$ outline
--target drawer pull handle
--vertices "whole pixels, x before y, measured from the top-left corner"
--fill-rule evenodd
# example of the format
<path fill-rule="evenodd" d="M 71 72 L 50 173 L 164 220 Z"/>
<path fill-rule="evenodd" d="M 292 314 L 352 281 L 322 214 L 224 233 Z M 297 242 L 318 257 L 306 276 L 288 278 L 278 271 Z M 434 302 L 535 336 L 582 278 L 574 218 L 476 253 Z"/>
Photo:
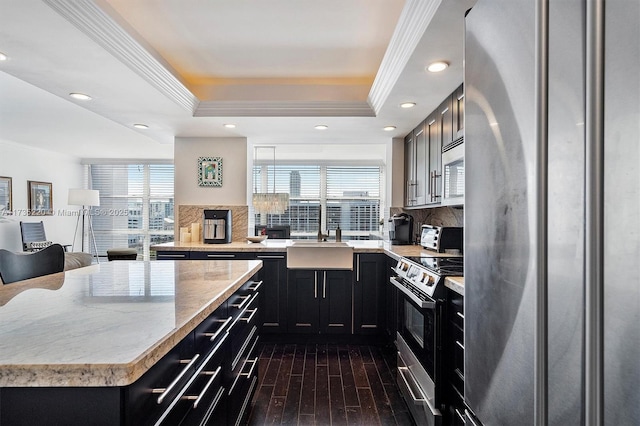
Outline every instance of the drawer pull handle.
<path fill-rule="evenodd" d="M 256 291 L 262 286 L 263 282 L 262 280 L 260 281 L 254 284 L 254 285 L 249 287 L 250 290 L 254 292 Z"/>
<path fill-rule="evenodd" d="M 212 342 L 216 340 L 218 336 L 222 333 L 233 318 L 232 315 L 225 320 L 217 320 L 222 322 L 224 322 L 223 323 L 218 330 L 214 333 L 204 333 L 205 337 L 210 337 L 210 341 Z"/>
<path fill-rule="evenodd" d="M 464 320 L 464 315 L 462 313 L 458 312 L 456 312 L 457 316 L 458 316 L 462 319 Z"/>
<path fill-rule="evenodd" d="M 455 412 L 459 418 L 460 418 L 462 422 L 466 424 L 465 416 L 464 416 L 456 407 Z"/>
<path fill-rule="evenodd" d="M 241 376 L 244 376 L 248 378 L 253 374 L 253 371 L 258 362 L 258 357 L 257 357 L 253 360 L 245 360 L 243 364 L 239 374 L 236 377 L 230 389 L 228 395 L 232 395 L 234 389 Z M 249 372 L 245 373 L 241 372 L 244 370 L 247 363 L 252 363 L 252 367 L 250 368 Z"/>
<path fill-rule="evenodd" d="M 212 376 L 206 384 L 199 395 L 196 398 L 193 405 L 193 408 L 196 409 L 199 403 L 206 393 L 209 388 L 215 380 L 221 371 L 222 366 L 218 366 L 218 368 L 213 372 L 204 372 L 201 374 L 211 374 Z"/>
<path fill-rule="evenodd" d="M 240 304 L 231 304 L 230 306 L 238 309 L 241 310 L 244 308 L 245 304 L 247 304 L 248 303 L 250 298 L 251 298 L 251 295 L 247 295 L 243 296 L 238 297 L 243 300 Z"/>
<path fill-rule="evenodd" d="M 160 258 L 184 258 L 187 256 L 184 254 L 161 254 L 157 256 Z"/>
<path fill-rule="evenodd" d="M 456 339 L 456 343 L 463 351 L 464 349 L 464 345 L 460 342 L 457 340 Z"/>
<path fill-rule="evenodd" d="M 245 364 L 246 366 L 246 363 L 251 363 L 252 365 L 248 372 L 246 373 L 240 373 L 240 375 L 243 375 L 247 377 L 247 378 L 251 376 L 252 375 L 254 370 L 258 363 L 258 357 L 257 357 L 253 360 L 248 360 Z"/>
<path fill-rule="evenodd" d="M 246 321 L 244 322 L 249 323 L 257 312 L 258 310 L 258 308 L 256 308 L 252 310 L 248 310 L 245 312 L 251 312 L 251 314 L 246 318 L 241 318 L 241 321 Z"/>
<path fill-rule="evenodd" d="M 166 396 L 168 395 L 180 380 L 186 373 L 195 363 L 199 359 L 200 355 L 196 354 L 190 361 L 181 360 L 180 363 L 189 362 L 172 382 L 171 382 L 167 388 L 154 388 L 151 393 L 161 393 L 157 400 L 157 404 L 161 404 Z"/>
<path fill-rule="evenodd" d="M 259 255 L 255 257 L 258 259 L 283 259 L 286 257 L 283 255 Z"/>
<path fill-rule="evenodd" d="M 235 258 L 235 255 L 233 254 L 207 254 L 207 258 Z"/>

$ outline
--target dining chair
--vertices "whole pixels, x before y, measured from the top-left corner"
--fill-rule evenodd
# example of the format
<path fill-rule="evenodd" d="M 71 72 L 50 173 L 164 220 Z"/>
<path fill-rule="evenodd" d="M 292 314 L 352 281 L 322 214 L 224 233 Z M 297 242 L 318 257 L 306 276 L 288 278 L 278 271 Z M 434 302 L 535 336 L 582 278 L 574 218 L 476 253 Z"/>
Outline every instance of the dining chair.
<path fill-rule="evenodd" d="M 43 249 L 35 252 L 27 253 L 15 253 L 4 249 L 0 249 L 0 278 L 5 285 L 11 283 L 63 271 L 65 262 L 64 248 L 59 244 L 53 244 Z"/>

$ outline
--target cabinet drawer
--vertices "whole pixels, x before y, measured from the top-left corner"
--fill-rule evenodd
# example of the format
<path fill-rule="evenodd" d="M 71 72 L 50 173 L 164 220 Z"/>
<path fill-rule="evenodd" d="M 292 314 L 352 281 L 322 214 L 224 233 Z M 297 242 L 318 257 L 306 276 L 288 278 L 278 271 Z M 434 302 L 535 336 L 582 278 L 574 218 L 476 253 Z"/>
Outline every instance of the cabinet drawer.
<path fill-rule="evenodd" d="M 191 252 L 191 259 L 194 260 L 243 260 L 252 259 L 253 255 L 246 253 L 220 252 L 211 251 L 199 252 Z"/>
<path fill-rule="evenodd" d="M 257 351 L 258 336 L 257 327 L 254 326 L 248 338 L 245 342 L 243 350 L 239 354 L 238 361 L 231 374 L 230 387 L 228 394 L 229 400 L 229 420 L 228 424 L 238 425 L 243 423 L 247 416 L 250 410 L 250 403 L 256 388 L 258 377 L 258 367 L 259 357 Z"/>
<path fill-rule="evenodd" d="M 130 425 L 141 425 L 154 424 L 170 406 L 173 401 L 192 376 L 201 358 L 195 354 L 193 344 L 193 334 L 190 334 L 158 362 L 146 373 L 133 384 L 126 388 L 127 412 L 132 414 L 125 422 Z"/>
<path fill-rule="evenodd" d="M 156 260 L 190 260 L 190 252 L 186 251 L 156 251 Z"/>
<path fill-rule="evenodd" d="M 197 327 L 194 331 L 195 348 L 196 352 L 203 354 L 207 354 L 223 337 L 226 332 L 230 329 L 233 321 L 233 317 L 228 315 L 226 302 L 219 307 Z"/>

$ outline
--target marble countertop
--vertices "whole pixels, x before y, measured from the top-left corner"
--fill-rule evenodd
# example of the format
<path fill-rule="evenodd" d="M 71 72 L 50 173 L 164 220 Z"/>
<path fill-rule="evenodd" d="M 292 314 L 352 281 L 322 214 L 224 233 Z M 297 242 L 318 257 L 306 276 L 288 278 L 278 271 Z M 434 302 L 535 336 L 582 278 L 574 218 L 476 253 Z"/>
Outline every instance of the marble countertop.
<path fill-rule="evenodd" d="M 463 296 L 464 296 L 464 277 L 458 277 L 450 276 L 445 278 L 445 286 L 458 293 Z"/>
<path fill-rule="evenodd" d="M 256 272 L 262 267 L 260 260 L 207 261 L 122 261 L 110 262 L 0 286 L 0 387 L 79 386 L 121 386 L 131 384 L 167 353 Z"/>
<path fill-rule="evenodd" d="M 286 240 L 268 239 L 260 243 L 240 242 L 235 242 L 223 244 L 185 243 L 172 242 L 154 245 L 150 248 L 157 251 L 190 251 L 233 252 L 286 252 L 287 248 L 291 246 L 295 240 L 288 239 Z M 448 256 L 451 254 L 433 252 L 433 251 L 426 250 L 419 245 L 393 245 L 384 240 L 355 240 L 353 241 L 345 241 L 348 245 L 353 247 L 355 253 L 385 253 L 394 258 L 416 256 L 435 256 L 439 257 Z"/>

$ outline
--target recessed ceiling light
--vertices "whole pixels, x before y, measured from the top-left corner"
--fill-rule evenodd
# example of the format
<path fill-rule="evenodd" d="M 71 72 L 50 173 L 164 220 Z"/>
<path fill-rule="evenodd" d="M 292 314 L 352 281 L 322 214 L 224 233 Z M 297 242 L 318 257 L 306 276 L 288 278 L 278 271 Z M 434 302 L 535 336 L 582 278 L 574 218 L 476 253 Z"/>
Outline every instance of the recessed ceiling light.
<path fill-rule="evenodd" d="M 8 59 L 7 55 L 3 54 L 5 53 L 0 52 L 0 61 L 6 61 Z"/>
<path fill-rule="evenodd" d="M 405 109 L 414 107 L 417 104 L 414 102 L 405 102 L 400 104 L 400 107 Z"/>
<path fill-rule="evenodd" d="M 91 96 L 81 93 L 70 93 L 69 96 L 75 99 L 80 100 L 86 101 L 92 99 Z"/>
<path fill-rule="evenodd" d="M 385 131 L 392 131 L 396 129 L 396 126 L 386 126 L 382 129 Z"/>
<path fill-rule="evenodd" d="M 137 124 L 133 124 L 133 127 L 140 129 L 148 129 L 149 127 L 149 126 L 144 124 L 138 123 Z"/>
<path fill-rule="evenodd" d="M 438 61 L 430 64 L 426 69 L 430 72 L 440 72 L 446 69 L 449 65 L 447 62 L 442 61 Z"/>
<path fill-rule="evenodd" d="M 318 130 L 324 130 L 328 129 L 328 126 L 326 125 L 316 125 L 314 128 Z"/>
<path fill-rule="evenodd" d="M 236 126 L 236 125 L 231 123 L 226 124 L 222 125 L 226 128 L 232 129 L 237 127 Z"/>

